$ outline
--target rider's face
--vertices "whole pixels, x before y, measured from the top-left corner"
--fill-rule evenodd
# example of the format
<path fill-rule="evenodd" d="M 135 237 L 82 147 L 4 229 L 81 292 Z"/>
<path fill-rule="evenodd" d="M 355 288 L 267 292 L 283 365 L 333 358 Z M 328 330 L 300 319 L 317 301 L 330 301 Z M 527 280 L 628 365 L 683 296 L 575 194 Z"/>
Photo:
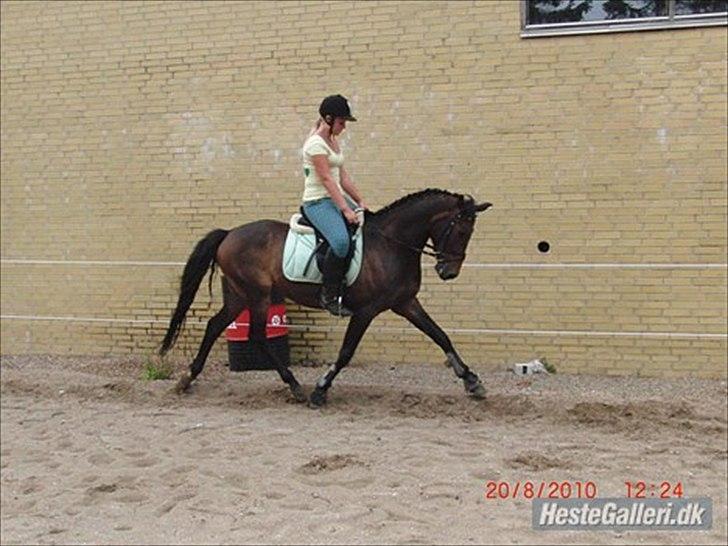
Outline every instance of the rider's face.
<path fill-rule="evenodd" d="M 341 117 L 336 117 L 334 120 L 331 131 L 333 135 L 338 135 L 344 131 L 346 127 L 346 119 Z"/>

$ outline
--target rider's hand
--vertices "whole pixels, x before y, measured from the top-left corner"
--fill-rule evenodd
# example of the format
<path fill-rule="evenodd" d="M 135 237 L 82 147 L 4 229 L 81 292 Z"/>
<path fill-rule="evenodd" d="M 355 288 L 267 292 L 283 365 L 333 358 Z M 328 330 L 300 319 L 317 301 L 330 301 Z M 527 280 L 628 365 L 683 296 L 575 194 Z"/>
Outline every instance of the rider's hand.
<path fill-rule="evenodd" d="M 347 207 L 343 212 L 344 216 L 349 224 L 358 224 L 359 222 L 358 218 L 356 214 L 351 208 Z"/>

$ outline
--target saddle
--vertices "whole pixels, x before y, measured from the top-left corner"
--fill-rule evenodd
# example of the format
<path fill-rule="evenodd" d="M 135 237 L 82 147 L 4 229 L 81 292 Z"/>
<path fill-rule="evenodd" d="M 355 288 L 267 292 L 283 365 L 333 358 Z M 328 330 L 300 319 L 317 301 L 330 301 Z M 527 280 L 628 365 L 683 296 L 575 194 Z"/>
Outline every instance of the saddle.
<path fill-rule="evenodd" d="M 318 230 L 312 225 L 301 209 L 299 213 L 293 214 L 289 222 L 289 231 L 285 241 L 283 257 L 283 272 L 285 277 L 292 282 L 322 283 L 321 269 L 329 244 Z M 363 251 L 363 232 L 364 212 L 357 212 L 360 221 L 359 225 L 349 225 L 348 230 L 350 239 L 349 252 L 346 258 L 347 262 L 347 269 L 346 282 L 348 287 L 357 279 L 361 266 Z"/>

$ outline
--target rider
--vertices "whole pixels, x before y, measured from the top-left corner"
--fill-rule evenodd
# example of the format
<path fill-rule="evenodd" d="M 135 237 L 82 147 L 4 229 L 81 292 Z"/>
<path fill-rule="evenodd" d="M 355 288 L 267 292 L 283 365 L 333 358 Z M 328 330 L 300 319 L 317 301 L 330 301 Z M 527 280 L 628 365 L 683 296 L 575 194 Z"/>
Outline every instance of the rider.
<path fill-rule="evenodd" d="M 343 282 L 350 241 L 347 225 L 359 223 L 354 208 L 367 208 L 358 189 L 343 166 L 344 156 L 336 138 L 345 129 L 347 121 L 357 121 L 352 115 L 347 99 L 341 95 L 332 95 L 324 98 L 319 108 L 320 117 L 304 144 L 302 150 L 305 181 L 302 207 L 306 216 L 329 243 L 329 248 L 322 267 L 323 285 L 320 297 L 320 305 L 336 316 L 351 316 L 352 312 L 343 306 Z"/>

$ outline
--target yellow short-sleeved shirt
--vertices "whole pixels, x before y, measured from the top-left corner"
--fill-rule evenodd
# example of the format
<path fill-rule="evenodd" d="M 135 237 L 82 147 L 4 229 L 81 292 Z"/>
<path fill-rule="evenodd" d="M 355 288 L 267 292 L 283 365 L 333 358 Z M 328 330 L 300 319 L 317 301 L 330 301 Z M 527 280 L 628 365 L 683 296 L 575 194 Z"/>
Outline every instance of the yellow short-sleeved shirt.
<path fill-rule="evenodd" d="M 344 194 L 340 182 L 340 175 L 339 168 L 343 165 L 344 159 L 343 152 L 337 154 L 332 150 L 321 136 L 314 134 L 307 139 L 303 146 L 302 152 L 305 181 L 303 197 L 303 202 L 307 202 L 329 197 L 329 193 L 319 179 L 312 161 L 312 156 L 317 155 L 326 155 L 332 179 L 334 180 L 342 194 Z"/>

